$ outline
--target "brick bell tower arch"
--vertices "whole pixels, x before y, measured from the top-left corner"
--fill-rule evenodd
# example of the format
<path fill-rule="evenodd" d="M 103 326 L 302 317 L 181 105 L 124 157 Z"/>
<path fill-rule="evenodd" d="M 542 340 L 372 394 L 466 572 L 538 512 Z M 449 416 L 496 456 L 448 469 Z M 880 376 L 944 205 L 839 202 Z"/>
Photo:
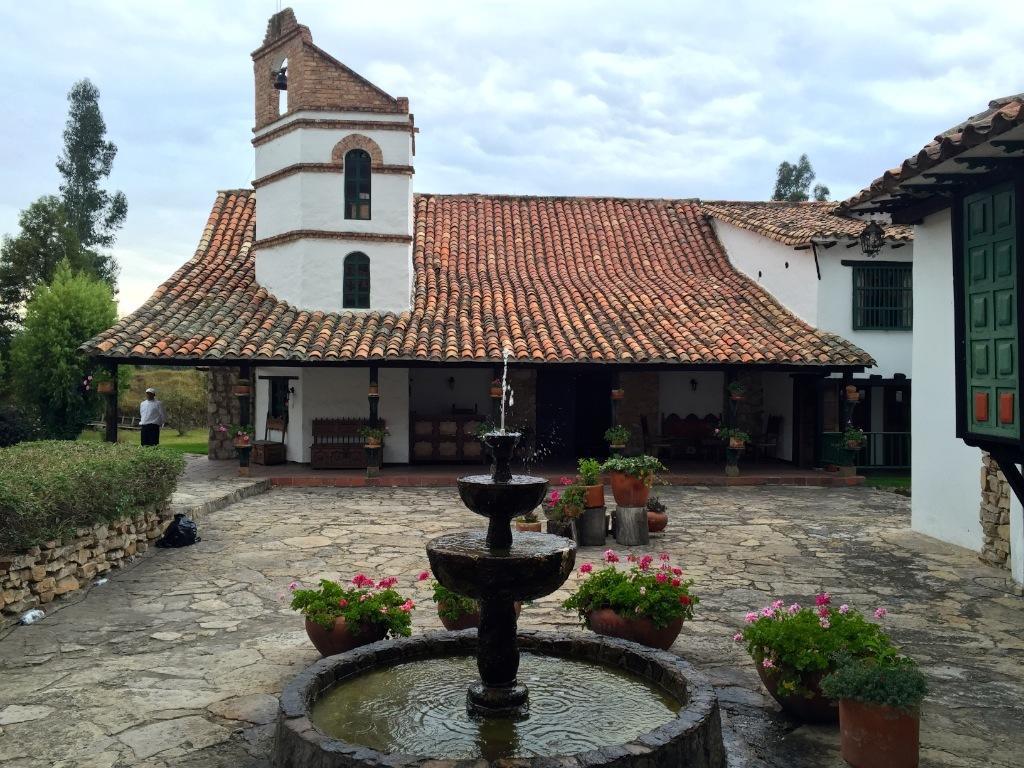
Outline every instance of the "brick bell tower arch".
<path fill-rule="evenodd" d="M 412 185 L 415 128 L 407 97 L 393 97 L 314 44 L 309 27 L 299 24 L 292 9 L 286 8 L 270 18 L 262 44 L 252 55 L 255 93 L 256 239 L 254 246 L 257 281 L 275 296 L 306 310 L 403 312 L 410 308 L 413 280 L 412 253 Z M 344 265 L 346 256 L 357 251 L 369 258 L 370 306 L 345 306 Z"/>

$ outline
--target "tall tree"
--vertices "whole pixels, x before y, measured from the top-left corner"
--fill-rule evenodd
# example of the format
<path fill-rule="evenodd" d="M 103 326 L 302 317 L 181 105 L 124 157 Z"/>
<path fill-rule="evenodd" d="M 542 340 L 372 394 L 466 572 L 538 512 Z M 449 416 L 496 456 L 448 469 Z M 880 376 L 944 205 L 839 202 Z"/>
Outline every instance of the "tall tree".
<path fill-rule="evenodd" d="M 809 191 L 815 201 L 827 201 L 830 193 L 829 187 L 819 184 L 811 190 L 811 185 L 815 178 L 815 173 L 806 154 L 802 154 L 795 165 L 783 160 L 778 167 L 776 182 L 772 200 L 779 201 L 800 202 L 809 200 Z"/>
<path fill-rule="evenodd" d="M 100 183 L 110 175 L 117 150 L 116 145 L 106 139 L 106 126 L 99 108 L 99 90 L 90 80 L 84 79 L 74 84 L 68 95 L 69 113 L 64 132 L 64 149 L 57 162 L 57 168 L 65 180 L 60 189 L 61 197 L 68 219 L 84 248 L 109 247 L 114 243 L 117 230 L 123 225 L 128 210 L 125 195 L 119 191 L 111 193 L 100 188 Z"/>
<path fill-rule="evenodd" d="M 27 305 L 23 329 L 15 338 L 11 348 L 10 371 L 15 393 L 21 403 L 38 413 L 46 437 L 71 439 L 77 436 L 97 405 L 94 395 L 82 385 L 92 365 L 78 350 L 79 346 L 93 336 L 112 325 L 116 317 L 115 305 L 109 286 L 95 277 L 73 273 L 69 265 L 63 261 L 56 270 L 51 284 L 38 287 Z"/>

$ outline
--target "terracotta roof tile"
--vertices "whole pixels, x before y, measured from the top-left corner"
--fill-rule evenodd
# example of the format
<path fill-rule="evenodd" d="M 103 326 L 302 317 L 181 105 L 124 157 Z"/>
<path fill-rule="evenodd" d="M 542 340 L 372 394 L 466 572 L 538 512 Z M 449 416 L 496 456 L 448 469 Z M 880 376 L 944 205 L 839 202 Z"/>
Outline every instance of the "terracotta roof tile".
<path fill-rule="evenodd" d="M 987 109 L 940 134 L 927 144 L 916 154 L 906 159 L 899 167 L 888 170 L 863 190 L 841 204 L 845 210 L 887 195 L 903 183 L 977 146 L 996 138 L 1010 130 L 1024 124 L 1024 93 L 990 101 Z"/>
<path fill-rule="evenodd" d="M 790 202 L 702 201 L 701 206 L 709 216 L 740 228 L 748 230 L 790 246 L 809 245 L 812 239 L 857 238 L 866 226 L 867 220 L 839 213 L 840 202 Z M 913 228 L 908 226 L 884 224 L 885 235 L 888 240 L 908 241 L 913 239 Z"/>
<path fill-rule="evenodd" d="M 416 195 L 413 257 L 415 273 L 412 311 L 400 313 L 303 311 L 275 298 L 255 282 L 252 246 L 256 195 L 250 189 L 219 192 L 195 256 L 160 287 L 143 306 L 82 347 L 89 353 L 103 357 L 146 360 L 354 361 L 379 359 L 455 361 L 497 361 L 506 346 L 521 360 L 560 362 L 675 362 L 692 364 L 755 363 L 862 366 L 874 364 L 869 354 L 837 336 L 815 330 L 785 310 L 771 296 L 731 267 L 699 204 L 692 201 L 590 198 L 549 198 L 470 195 Z"/>

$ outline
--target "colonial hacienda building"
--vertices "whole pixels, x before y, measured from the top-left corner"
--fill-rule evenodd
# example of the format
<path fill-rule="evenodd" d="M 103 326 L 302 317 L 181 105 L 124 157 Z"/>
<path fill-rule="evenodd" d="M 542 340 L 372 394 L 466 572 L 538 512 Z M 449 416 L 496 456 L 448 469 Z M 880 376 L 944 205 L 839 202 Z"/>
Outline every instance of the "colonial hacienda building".
<path fill-rule="evenodd" d="M 511 421 L 527 435 L 527 449 L 549 460 L 604 452 L 603 432 L 615 421 L 631 428 L 631 449 L 657 451 L 671 459 L 714 458 L 721 447 L 712 432 L 726 413 L 726 383 L 742 381 L 748 393 L 734 418 L 753 437 L 752 454 L 807 465 L 822 462 L 827 432 L 839 431 L 839 384 L 881 362 L 880 378 L 862 380 L 881 405 L 864 409 L 867 431 L 907 431 L 897 404 L 906 403 L 910 318 L 901 265 L 909 262 L 909 229 L 887 224 L 879 230 L 885 274 L 863 266 L 857 239 L 870 220 L 814 204 L 791 206 L 701 202 L 688 200 L 413 194 L 417 131 L 407 99 L 392 97 L 313 44 L 310 32 L 288 8 L 272 17 L 263 44 L 254 52 L 256 177 L 252 188 L 219 192 L 194 257 L 161 286 L 144 305 L 84 346 L 88 353 L 114 367 L 119 363 L 202 366 L 211 370 L 212 421 L 255 419 L 257 438 L 282 426 L 286 460 L 318 463 L 317 446 L 349 428 L 328 420 L 384 421 L 384 463 L 478 461 L 481 451 L 474 430 L 494 414 L 490 387 L 506 349 L 510 355 Z M 230 388 L 239 377 L 253 387 L 256 397 L 234 400 Z M 847 277 L 844 302 L 832 294 L 832 272 Z M 211 456 L 228 455 L 222 436 L 211 431 Z"/>

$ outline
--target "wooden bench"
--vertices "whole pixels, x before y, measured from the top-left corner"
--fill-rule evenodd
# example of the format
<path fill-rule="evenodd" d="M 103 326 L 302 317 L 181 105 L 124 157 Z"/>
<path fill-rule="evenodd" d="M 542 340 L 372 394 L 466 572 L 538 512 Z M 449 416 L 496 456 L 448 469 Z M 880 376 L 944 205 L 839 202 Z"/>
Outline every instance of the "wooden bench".
<path fill-rule="evenodd" d="M 253 463 L 261 465 L 271 465 L 282 464 L 286 462 L 286 444 L 287 420 L 282 417 L 273 417 L 267 416 L 263 440 L 254 441 L 251 459 Z M 269 439 L 271 431 L 280 433 L 280 441 Z"/>
<path fill-rule="evenodd" d="M 369 426 L 369 420 L 365 418 L 320 418 L 312 420 L 311 468 L 317 469 L 367 468 L 366 452 L 364 446 L 365 440 L 359 433 L 362 428 Z M 385 429 L 385 421 L 379 420 L 378 425 L 380 429 Z"/>

